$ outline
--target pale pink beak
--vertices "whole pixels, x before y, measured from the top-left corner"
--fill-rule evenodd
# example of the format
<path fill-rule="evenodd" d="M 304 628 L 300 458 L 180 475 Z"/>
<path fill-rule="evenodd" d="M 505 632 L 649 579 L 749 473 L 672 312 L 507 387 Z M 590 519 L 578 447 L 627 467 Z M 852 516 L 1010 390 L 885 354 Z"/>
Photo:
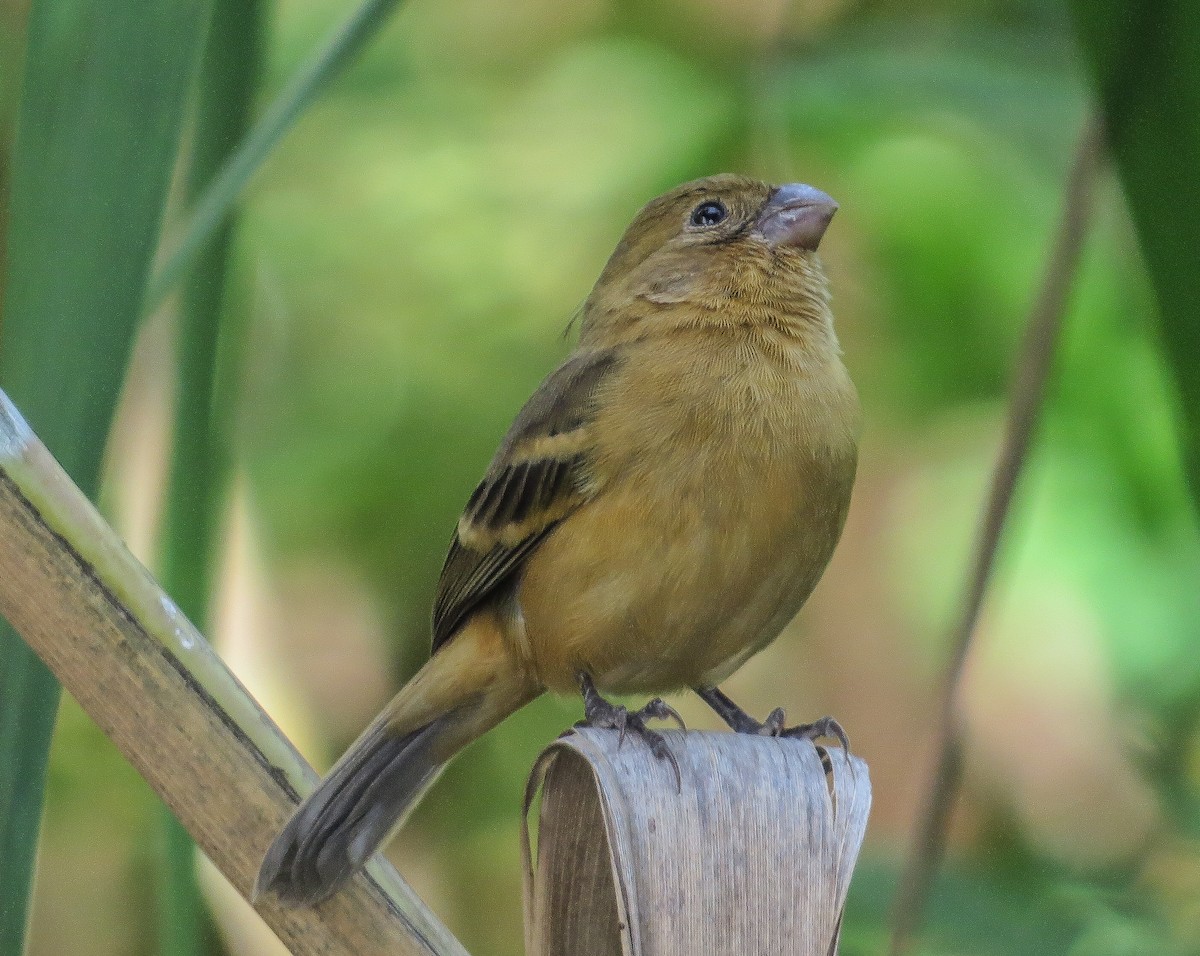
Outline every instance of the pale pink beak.
<path fill-rule="evenodd" d="M 805 184 L 792 183 L 776 187 L 760 214 L 754 230 L 773 248 L 789 246 L 811 251 L 816 250 L 838 206 L 837 202 L 821 190 Z"/>

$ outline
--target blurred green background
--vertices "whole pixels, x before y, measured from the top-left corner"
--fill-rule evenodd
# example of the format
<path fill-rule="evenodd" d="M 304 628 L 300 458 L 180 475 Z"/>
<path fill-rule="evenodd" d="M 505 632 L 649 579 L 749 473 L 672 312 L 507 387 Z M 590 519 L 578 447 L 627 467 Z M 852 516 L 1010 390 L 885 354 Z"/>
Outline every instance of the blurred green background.
<path fill-rule="evenodd" d="M 758 714 L 782 704 L 796 720 L 836 714 L 873 770 L 876 808 L 846 914 L 843 954 L 882 952 L 889 906 L 931 762 L 940 673 L 1002 424 L 1010 368 L 1061 205 L 1063 181 L 1094 93 L 1069 9 L 1052 0 L 576 0 L 409 0 L 267 161 L 244 197 L 229 262 L 216 453 L 229 465 L 229 495 L 221 510 L 210 632 L 231 665 L 317 766 L 327 766 L 427 653 L 432 593 L 454 520 L 518 406 L 571 346 L 563 331 L 637 207 L 681 180 L 725 170 L 818 184 L 842 204 L 823 246 L 843 348 L 866 407 L 860 476 L 845 537 L 821 586 L 788 633 L 729 682 L 730 695 Z M 1105 174 L 1046 410 L 962 690 L 968 779 L 918 950 L 927 954 L 1200 954 L 1200 542 L 1184 469 L 1188 414 L 1160 344 L 1159 312 L 1117 177 Z M 156 799 L 85 716 L 65 698 L 52 750 L 29 953 L 147 954 L 163 951 L 154 912 L 161 824 Z M 397 866 L 474 954 L 522 952 L 518 814 L 525 775 L 539 749 L 580 714 L 577 701 L 542 699 L 470 749 L 445 775 L 389 850 Z M 174 404 L 176 296 L 141 325 L 108 450 L 102 501 L 138 553 L 155 565 Z M 258 102 L 264 106 L 352 6 L 340 0 L 278 0 L 269 10 Z M 0 187 L 6 184 L 20 95 L 27 2 L 0 0 Z M 271 953 L 272 938 L 209 870 L 200 878 L 215 925 L 201 952 Z M 178 176 L 164 234 L 168 248 L 186 214 L 188 185 Z M 717 726 L 700 704 L 678 700 L 689 727 Z M 1177 360 L 1195 331 L 1167 328 Z"/>

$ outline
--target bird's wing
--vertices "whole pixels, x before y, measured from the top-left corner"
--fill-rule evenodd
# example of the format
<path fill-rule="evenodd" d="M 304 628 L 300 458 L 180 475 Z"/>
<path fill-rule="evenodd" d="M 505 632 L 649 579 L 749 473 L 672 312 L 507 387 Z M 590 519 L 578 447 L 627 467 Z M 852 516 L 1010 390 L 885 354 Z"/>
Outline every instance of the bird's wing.
<path fill-rule="evenodd" d="M 597 491 L 590 466 L 591 424 L 597 387 L 619 361 L 612 350 L 599 350 L 575 355 L 549 376 L 520 411 L 484 477 L 470 498 L 459 521 L 440 579 L 433 611 L 433 651 L 448 641 L 470 612 L 516 573 L 537 544 L 562 520 Z"/>

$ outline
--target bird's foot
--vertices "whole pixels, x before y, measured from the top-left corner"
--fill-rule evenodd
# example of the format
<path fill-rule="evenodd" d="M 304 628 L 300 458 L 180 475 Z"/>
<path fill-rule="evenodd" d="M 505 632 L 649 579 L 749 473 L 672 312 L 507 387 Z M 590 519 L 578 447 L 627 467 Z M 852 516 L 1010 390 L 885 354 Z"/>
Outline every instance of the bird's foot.
<path fill-rule="evenodd" d="M 785 714 L 782 708 L 776 708 L 758 728 L 755 732 L 764 735 L 797 739 L 806 739 L 814 742 L 822 738 L 836 739 L 846 753 L 850 754 L 850 746 L 847 734 L 838 721 L 829 715 L 810 723 L 797 725 L 789 728 L 785 726 Z"/>
<path fill-rule="evenodd" d="M 678 792 L 682 789 L 680 768 L 677 760 L 662 734 L 649 728 L 645 721 L 652 719 L 674 719 L 682 730 L 686 730 L 686 726 L 677 711 L 660 698 L 654 698 L 639 710 L 632 712 L 622 705 L 613 704 L 600 695 L 588 674 L 582 672 L 578 678 L 583 697 L 585 717 L 575 725 L 618 730 L 618 748 L 622 745 L 627 735 L 631 734 L 642 739 L 656 758 L 669 762 L 674 772 Z"/>
<path fill-rule="evenodd" d="M 848 757 L 850 753 L 849 738 L 838 721 L 828 716 L 811 723 L 786 728 L 785 711 L 781 708 L 774 709 L 763 722 L 757 721 L 738 706 L 717 687 L 697 689 L 697 692 L 736 733 L 809 740 L 814 743 L 827 770 L 832 769 L 828 756 L 816 740 L 823 738 L 837 739 Z"/>

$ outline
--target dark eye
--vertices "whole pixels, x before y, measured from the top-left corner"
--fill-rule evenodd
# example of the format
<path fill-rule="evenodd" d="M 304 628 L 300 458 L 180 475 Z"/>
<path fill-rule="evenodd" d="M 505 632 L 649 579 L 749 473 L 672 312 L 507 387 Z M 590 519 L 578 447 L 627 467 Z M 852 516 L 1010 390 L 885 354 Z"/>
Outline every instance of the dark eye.
<path fill-rule="evenodd" d="M 691 224 L 698 227 L 709 227 L 717 225 L 725 219 L 728 214 L 726 208 L 720 201 L 706 201 L 698 206 L 691 214 Z"/>

